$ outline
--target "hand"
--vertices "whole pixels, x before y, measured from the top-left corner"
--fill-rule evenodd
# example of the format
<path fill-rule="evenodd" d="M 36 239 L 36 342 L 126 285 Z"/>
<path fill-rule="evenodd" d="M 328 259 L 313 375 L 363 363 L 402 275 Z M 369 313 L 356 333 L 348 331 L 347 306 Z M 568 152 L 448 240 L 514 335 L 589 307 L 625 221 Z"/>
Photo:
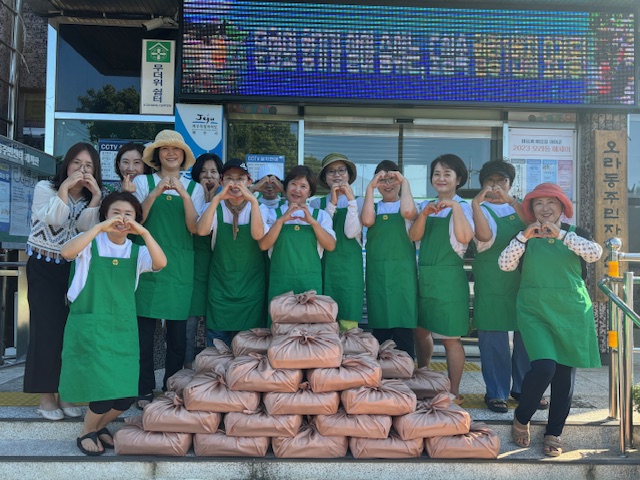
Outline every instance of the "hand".
<path fill-rule="evenodd" d="M 342 190 L 341 185 L 337 184 L 335 184 L 331 187 L 331 191 L 330 202 L 335 206 L 336 206 L 338 201 L 338 198 Z"/>
<path fill-rule="evenodd" d="M 228 200 L 232 198 L 233 198 L 230 191 L 231 187 L 236 186 L 231 183 L 225 183 L 225 184 L 220 191 L 214 196 L 219 200 L 217 201 Z"/>
<path fill-rule="evenodd" d="M 537 221 L 531 224 L 525 228 L 522 233 L 524 237 L 528 239 L 533 238 L 542 238 L 542 225 Z"/>
<path fill-rule="evenodd" d="M 136 187 L 132 180 L 133 180 L 133 176 L 125 175 L 122 181 L 122 191 L 124 192 L 135 193 L 136 191 Z"/>
<path fill-rule="evenodd" d="M 307 204 L 300 206 L 300 210 L 302 210 L 304 214 L 304 221 L 309 224 L 311 225 L 315 220 L 312 215 Z"/>
<path fill-rule="evenodd" d="M 100 230 L 101 232 L 112 233 L 122 233 L 127 231 L 127 227 L 124 218 L 120 215 L 115 215 L 115 216 L 108 218 L 99 224 Z"/>
<path fill-rule="evenodd" d="M 448 199 L 446 200 L 442 200 L 438 202 L 436 206 L 438 210 L 439 211 L 443 210 L 446 208 L 452 208 L 452 209 L 460 206 L 460 204 L 456 201 L 452 199 Z"/>
<path fill-rule="evenodd" d="M 282 183 L 277 177 L 273 176 L 269 176 L 268 178 L 270 183 L 274 186 L 274 190 L 279 193 L 284 193 L 284 188 Z"/>
<path fill-rule="evenodd" d="M 391 180 L 392 180 L 392 184 L 396 184 L 396 182 L 401 184 L 404 181 L 405 177 L 398 171 L 392 171 L 388 172 L 387 177 L 387 178 Z"/>
<path fill-rule="evenodd" d="M 382 170 L 376 174 L 373 178 L 369 184 L 367 188 L 372 190 L 379 187 L 381 180 L 387 176 L 387 172 L 383 170 Z"/>
<path fill-rule="evenodd" d="M 554 223 L 548 222 L 543 222 L 540 229 L 541 231 L 541 237 L 546 238 L 558 238 L 560 234 L 560 229 L 558 225 Z"/>
<path fill-rule="evenodd" d="M 127 230 L 134 234 L 138 235 L 142 235 L 147 232 L 147 229 L 133 219 L 128 217 L 124 219 L 124 222 L 127 228 Z"/>
<path fill-rule="evenodd" d="M 299 210 L 301 210 L 301 206 L 295 203 L 290 203 L 287 210 L 282 216 L 283 222 L 285 222 L 291 219 L 293 213 Z"/>
<path fill-rule="evenodd" d="M 80 171 L 76 171 L 69 176 L 64 180 L 60 186 L 60 189 L 67 191 L 75 186 L 84 180 L 84 174 Z"/>
<path fill-rule="evenodd" d="M 242 194 L 242 197 L 248 201 L 252 201 L 252 200 L 257 202 L 257 200 L 255 196 L 250 190 L 247 185 L 243 183 L 239 183 L 237 186 L 240 190 Z"/>
<path fill-rule="evenodd" d="M 439 203 L 435 202 L 431 202 L 426 205 L 426 207 L 422 210 L 421 214 L 425 216 L 426 217 L 432 214 L 434 214 L 438 213 L 441 209 L 440 207 L 439 209 Z"/>
<path fill-rule="evenodd" d="M 219 181 L 215 180 L 202 180 L 198 183 L 200 183 L 204 190 L 205 198 L 206 203 L 211 202 L 217 191 L 220 186 Z"/>
<path fill-rule="evenodd" d="M 165 191 L 170 190 L 172 189 L 171 184 L 171 178 L 169 177 L 165 177 L 160 180 L 156 186 L 153 191 L 155 197 L 157 197 Z"/>
<path fill-rule="evenodd" d="M 267 175 L 258 181 L 252 188 L 254 192 L 259 192 L 264 193 L 264 189 L 266 185 L 270 183 L 270 176 Z"/>
<path fill-rule="evenodd" d="M 85 173 L 82 180 L 79 183 L 81 184 L 91 192 L 92 196 L 99 199 L 102 194 L 101 190 L 97 182 L 93 176 L 89 173 Z"/>
<path fill-rule="evenodd" d="M 347 198 L 348 202 L 355 199 L 355 195 L 351 187 L 348 183 L 343 183 L 341 186 L 342 192 Z"/>
<path fill-rule="evenodd" d="M 171 189 L 175 190 L 179 195 L 180 197 L 184 198 L 189 196 L 180 178 L 172 177 L 171 176 L 170 183 Z"/>

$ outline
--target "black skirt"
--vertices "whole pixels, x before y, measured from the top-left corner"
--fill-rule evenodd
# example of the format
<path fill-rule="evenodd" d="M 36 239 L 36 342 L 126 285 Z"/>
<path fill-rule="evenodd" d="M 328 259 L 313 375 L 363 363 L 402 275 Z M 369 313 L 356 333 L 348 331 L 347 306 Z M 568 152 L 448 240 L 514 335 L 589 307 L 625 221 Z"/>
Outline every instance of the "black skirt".
<path fill-rule="evenodd" d="M 30 310 L 29 343 L 25 369 L 23 391 L 29 393 L 54 393 L 58 391 L 64 330 L 69 310 L 66 299 L 69 283 L 70 268 L 71 264 L 62 260 L 59 264 L 52 260 L 47 262 L 44 257 L 37 259 L 37 253 L 28 258 L 27 266 L 28 300 Z"/>

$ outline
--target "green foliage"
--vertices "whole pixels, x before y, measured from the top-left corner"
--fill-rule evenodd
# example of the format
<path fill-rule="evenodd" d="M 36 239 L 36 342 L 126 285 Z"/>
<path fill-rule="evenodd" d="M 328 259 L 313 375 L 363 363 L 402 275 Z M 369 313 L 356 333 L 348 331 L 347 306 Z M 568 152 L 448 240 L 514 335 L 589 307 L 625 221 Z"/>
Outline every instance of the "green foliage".
<path fill-rule="evenodd" d="M 640 413 L 640 384 L 637 384 L 633 387 L 632 392 L 633 398 L 633 402 L 636 412 Z"/>
<path fill-rule="evenodd" d="M 291 124 L 287 122 L 252 122 L 234 121 L 229 123 L 229 136 L 230 140 L 228 158 L 237 158 L 244 159 L 247 154 L 278 155 L 285 155 L 285 173 L 298 163 L 298 138 L 291 130 Z"/>

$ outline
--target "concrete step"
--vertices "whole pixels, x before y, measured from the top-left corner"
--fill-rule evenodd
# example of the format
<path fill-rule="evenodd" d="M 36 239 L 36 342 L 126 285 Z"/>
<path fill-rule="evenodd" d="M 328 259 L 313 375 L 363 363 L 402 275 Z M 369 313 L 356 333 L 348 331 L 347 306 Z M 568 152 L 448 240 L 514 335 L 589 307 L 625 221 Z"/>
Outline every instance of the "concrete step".
<path fill-rule="evenodd" d="M 539 422 L 532 424 L 532 446 L 527 449 L 518 448 L 510 439 L 510 420 L 487 421 L 500 437 L 501 451 L 498 460 L 433 460 L 424 455 L 421 459 L 401 460 L 355 460 L 350 455 L 341 459 L 276 459 L 271 452 L 266 458 L 195 457 L 192 451 L 185 458 L 142 456 L 117 456 L 111 451 L 100 457 L 86 457 L 76 449 L 75 439 L 82 425 L 78 419 L 52 422 L 31 418 L 0 418 L 0 478 L 8 480 L 30 478 L 65 479 L 166 479 L 269 479 L 298 480 L 405 479 L 443 478 L 472 479 L 519 478 L 536 479 L 560 478 L 564 480 L 589 478 L 606 479 L 640 479 L 640 452 L 632 450 L 625 459 L 620 457 L 618 447 L 619 428 L 616 422 L 575 423 L 567 425 L 563 436 L 566 452 L 556 460 L 544 457 L 541 444 L 545 426 Z M 111 424 L 114 432 L 124 423 L 121 419 Z"/>

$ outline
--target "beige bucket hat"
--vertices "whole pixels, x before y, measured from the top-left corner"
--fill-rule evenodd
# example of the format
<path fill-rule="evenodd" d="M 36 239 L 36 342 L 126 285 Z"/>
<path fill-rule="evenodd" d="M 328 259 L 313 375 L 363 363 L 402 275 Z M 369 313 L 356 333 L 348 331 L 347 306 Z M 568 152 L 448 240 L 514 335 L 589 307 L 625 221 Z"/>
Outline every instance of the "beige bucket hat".
<path fill-rule="evenodd" d="M 160 170 L 160 166 L 153 163 L 153 155 L 156 149 L 161 147 L 170 146 L 178 147 L 184 151 L 185 155 L 185 160 L 182 166 L 182 170 L 187 170 L 195 164 L 195 158 L 193 153 L 189 146 L 185 142 L 181 134 L 173 130 L 162 130 L 157 135 L 153 143 L 148 144 L 145 148 L 143 153 L 142 160 L 144 163 L 156 170 Z"/>

